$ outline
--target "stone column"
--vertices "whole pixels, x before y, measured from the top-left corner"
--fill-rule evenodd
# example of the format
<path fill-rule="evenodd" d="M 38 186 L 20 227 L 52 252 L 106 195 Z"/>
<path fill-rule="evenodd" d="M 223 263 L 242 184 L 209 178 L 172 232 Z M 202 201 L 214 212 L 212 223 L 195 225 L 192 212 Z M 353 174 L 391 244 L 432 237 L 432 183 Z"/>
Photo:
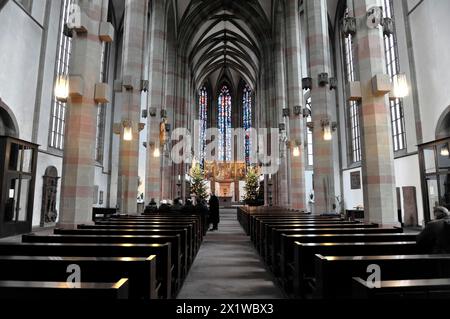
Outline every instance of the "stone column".
<path fill-rule="evenodd" d="M 309 61 L 310 75 L 313 79 L 311 92 L 312 112 L 312 122 L 314 123 L 313 136 L 314 170 L 315 200 L 315 212 L 318 214 L 334 211 L 332 206 L 335 201 L 334 172 L 333 141 L 325 141 L 323 135 L 322 122 L 325 121 L 332 123 L 332 115 L 331 110 L 333 106 L 332 98 L 332 93 L 328 85 L 320 86 L 318 82 L 319 75 L 323 73 L 327 73 L 329 77 L 332 77 L 328 27 L 327 0 L 306 0 L 306 7 L 308 31 L 309 55 Z"/>
<path fill-rule="evenodd" d="M 154 157 L 154 147 L 160 147 L 159 136 L 161 119 L 160 114 L 162 107 L 163 100 L 164 66 L 164 52 L 166 35 L 165 28 L 165 14 L 164 5 L 165 1 L 154 1 L 152 4 L 150 45 L 149 70 L 149 86 L 148 105 L 150 109 L 148 120 L 148 130 L 146 174 L 146 202 L 153 198 L 158 202 L 161 200 L 161 157 Z"/>
<path fill-rule="evenodd" d="M 300 27 L 298 1 L 286 1 L 286 57 L 288 105 L 290 112 L 289 130 L 291 143 L 297 142 L 302 144 L 303 140 L 303 121 L 301 116 L 294 113 L 294 108 L 301 105 L 303 100 L 302 96 L 301 75 L 302 77 L 300 56 L 301 52 L 300 39 Z M 300 152 L 300 156 L 295 158 L 292 154 L 292 146 L 290 149 L 290 178 L 291 208 L 301 210 L 306 210 L 305 199 L 305 183 L 304 178 L 305 174 L 304 159 L 304 154 L 303 147 L 299 144 Z"/>
<path fill-rule="evenodd" d="M 275 41 L 279 41 L 276 44 L 276 51 L 274 56 L 275 64 L 275 97 L 274 106 L 276 109 L 276 117 L 279 122 L 275 124 L 277 128 L 280 124 L 285 124 L 285 129 L 287 128 L 285 120 L 283 116 L 283 108 L 287 107 L 286 88 L 286 74 L 285 65 L 283 33 L 280 26 L 277 30 Z M 286 141 L 280 137 L 280 164 L 276 179 L 277 192 L 276 201 L 277 205 L 284 207 L 287 207 L 289 204 L 287 172 L 287 155 L 285 145 Z"/>
<path fill-rule="evenodd" d="M 95 87 L 99 80 L 101 65 L 102 43 L 99 37 L 99 30 L 103 12 L 108 11 L 108 5 L 101 0 L 79 0 L 78 4 L 82 16 L 86 18 L 81 21 L 87 32 L 81 31 L 77 33 L 74 29 L 72 41 L 72 54 L 69 69 L 71 92 L 66 109 L 66 123 L 64 139 L 64 147 L 62 181 L 61 183 L 60 226 L 84 223 L 92 221 L 93 192 L 94 176 L 94 159 L 96 135 L 96 121 L 97 105 L 95 101 Z"/>
<path fill-rule="evenodd" d="M 122 99 L 122 122 L 127 122 L 132 125 L 133 137 L 131 141 L 125 141 L 122 136 L 120 140 L 119 165 L 119 185 L 118 189 L 119 193 L 122 213 L 133 214 L 137 214 L 137 202 L 139 159 L 139 145 L 140 147 L 139 131 L 141 95 L 141 81 L 143 77 L 144 56 L 147 25 L 147 11 L 148 13 L 147 1 L 133 0 L 127 0 L 125 4 L 125 14 L 122 65 L 122 82 L 123 86 Z"/>
<path fill-rule="evenodd" d="M 362 169 L 365 217 L 366 221 L 387 225 L 397 224 L 397 209 L 395 183 L 394 159 L 388 96 L 384 94 L 379 94 L 373 89 L 372 80 L 375 76 L 386 74 L 384 44 L 382 28 L 369 28 L 367 24 L 367 12 L 370 8 L 381 5 L 379 0 L 354 0 L 355 10 L 355 16 L 357 20 L 357 40 L 362 100 L 360 116 L 361 127 L 362 159 Z"/>

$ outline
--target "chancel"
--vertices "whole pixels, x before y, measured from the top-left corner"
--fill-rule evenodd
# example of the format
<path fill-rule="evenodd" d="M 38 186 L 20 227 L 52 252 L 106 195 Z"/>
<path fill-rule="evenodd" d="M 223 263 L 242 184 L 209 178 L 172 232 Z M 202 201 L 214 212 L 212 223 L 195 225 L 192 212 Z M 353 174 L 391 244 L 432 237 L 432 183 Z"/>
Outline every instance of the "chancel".
<path fill-rule="evenodd" d="M 446 76 L 450 69 L 449 0 L 339 0 L 0 0 L 0 270 L 0 298 L 117 299 L 235 299 L 438 298 L 450 297 L 450 259 L 448 243 L 450 224 L 450 98 Z M 210 315 L 215 308 L 184 303 L 177 309 L 184 314 Z M 81 276 L 71 276 L 70 265 L 81 271 Z"/>

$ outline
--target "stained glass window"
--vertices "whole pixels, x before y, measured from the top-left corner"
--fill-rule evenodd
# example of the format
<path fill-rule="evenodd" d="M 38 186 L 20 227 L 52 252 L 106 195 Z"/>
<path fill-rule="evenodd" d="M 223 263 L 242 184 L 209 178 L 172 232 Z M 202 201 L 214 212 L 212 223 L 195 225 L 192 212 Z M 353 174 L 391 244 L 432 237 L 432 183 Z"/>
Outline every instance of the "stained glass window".
<path fill-rule="evenodd" d="M 219 138 L 219 142 L 218 161 L 231 161 L 231 153 L 232 155 L 231 146 L 231 142 L 232 138 L 231 133 L 232 133 L 231 120 L 231 96 L 229 90 L 227 86 L 223 86 L 220 94 L 218 100 L 218 123 L 220 135 Z"/>
<path fill-rule="evenodd" d="M 203 168 L 205 157 L 206 138 L 207 120 L 208 99 L 208 95 L 206 87 L 203 87 L 199 92 L 199 110 L 200 132 L 200 148 L 199 152 L 200 158 L 200 162 Z"/>
<path fill-rule="evenodd" d="M 252 126 L 252 91 L 247 84 L 244 89 L 243 100 L 243 127 L 245 131 L 245 157 L 246 165 L 249 166 L 250 164 L 250 153 L 251 147 L 250 130 Z"/>

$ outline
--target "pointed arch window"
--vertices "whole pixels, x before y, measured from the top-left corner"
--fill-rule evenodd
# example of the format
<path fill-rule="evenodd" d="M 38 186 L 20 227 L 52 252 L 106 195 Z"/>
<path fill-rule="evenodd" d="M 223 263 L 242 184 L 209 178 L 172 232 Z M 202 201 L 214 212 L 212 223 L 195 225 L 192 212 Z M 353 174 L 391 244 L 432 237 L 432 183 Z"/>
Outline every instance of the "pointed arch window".
<path fill-rule="evenodd" d="M 397 152 L 406 149 L 406 136 L 404 120 L 403 104 L 401 99 L 390 100 L 391 121 L 394 151 Z M 395 32 L 390 36 L 385 36 L 384 40 L 385 42 L 385 52 L 387 72 L 392 79 L 400 73 L 400 67 L 398 54 L 397 37 Z M 392 0 L 383 0 L 384 14 L 386 17 L 394 19 L 394 8 Z"/>
<path fill-rule="evenodd" d="M 231 141 L 232 139 L 231 133 L 232 129 L 231 124 L 231 111 L 232 101 L 230 93 L 228 88 L 225 84 L 221 90 L 218 99 L 218 123 L 220 135 L 219 138 L 219 142 L 218 161 L 231 161 L 232 159 Z"/>
<path fill-rule="evenodd" d="M 64 35 L 64 25 L 68 22 L 71 6 L 74 0 L 63 0 L 60 24 L 60 31 L 58 45 L 56 68 L 56 77 L 63 75 L 67 75 L 69 70 L 69 64 L 72 46 L 72 39 Z M 53 101 L 51 113 L 50 133 L 49 140 L 49 146 L 55 149 L 63 150 L 64 146 L 64 135 L 66 111 L 66 103 L 58 102 L 55 96 L 53 96 Z"/>
<path fill-rule="evenodd" d="M 251 88 L 247 85 L 245 85 L 243 95 L 243 127 L 245 131 L 245 157 L 246 165 L 249 166 L 250 164 L 250 152 L 252 145 L 251 146 L 250 130 L 252 126 L 252 92 Z"/>
<path fill-rule="evenodd" d="M 361 161 L 361 143 L 360 122 L 360 118 L 359 114 L 360 110 L 360 103 L 356 101 L 349 101 L 347 104 L 347 109 L 349 145 L 349 156 L 352 163 L 357 163 Z M 357 81 L 357 73 L 355 69 L 356 63 L 355 47 L 352 35 L 343 38 L 343 42 L 345 77 L 346 82 Z M 344 13 L 344 17 L 348 16 L 349 12 L 348 7 Z"/>
<path fill-rule="evenodd" d="M 95 159 L 96 161 L 101 164 L 103 163 L 104 155 L 105 133 L 106 111 L 107 104 L 97 104 L 97 123 L 96 136 Z M 100 74 L 99 76 L 100 82 L 107 82 L 108 78 L 109 56 L 110 48 L 109 44 L 103 42 L 102 46 L 101 63 Z"/>
<path fill-rule="evenodd" d="M 313 132 L 309 125 L 308 127 L 307 125 L 307 165 L 309 166 L 313 166 L 314 162 L 313 151 Z M 312 101 L 311 97 L 308 97 L 306 101 L 306 107 L 311 113 L 312 105 Z M 312 117 L 308 116 L 306 122 L 307 120 L 307 124 L 312 122 Z"/>
<path fill-rule="evenodd" d="M 200 132 L 200 146 L 199 144 L 200 150 L 199 149 L 200 158 L 200 162 L 203 167 L 205 158 L 206 136 L 207 122 L 208 100 L 208 95 L 206 87 L 204 87 L 200 89 L 199 94 L 199 110 Z"/>

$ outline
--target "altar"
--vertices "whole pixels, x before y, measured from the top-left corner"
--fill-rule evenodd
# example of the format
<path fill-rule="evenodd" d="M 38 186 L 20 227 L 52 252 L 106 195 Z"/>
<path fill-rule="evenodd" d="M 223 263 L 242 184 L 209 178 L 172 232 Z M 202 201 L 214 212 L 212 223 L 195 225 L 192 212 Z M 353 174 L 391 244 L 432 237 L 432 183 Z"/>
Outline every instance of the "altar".
<path fill-rule="evenodd" d="M 205 172 L 205 178 L 211 181 L 211 192 L 216 194 L 219 199 L 220 206 L 229 206 L 234 202 L 240 202 L 239 182 L 245 180 L 246 174 L 246 162 L 215 162 L 217 161 L 210 162 L 206 161 L 204 170 Z"/>

